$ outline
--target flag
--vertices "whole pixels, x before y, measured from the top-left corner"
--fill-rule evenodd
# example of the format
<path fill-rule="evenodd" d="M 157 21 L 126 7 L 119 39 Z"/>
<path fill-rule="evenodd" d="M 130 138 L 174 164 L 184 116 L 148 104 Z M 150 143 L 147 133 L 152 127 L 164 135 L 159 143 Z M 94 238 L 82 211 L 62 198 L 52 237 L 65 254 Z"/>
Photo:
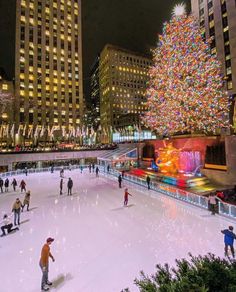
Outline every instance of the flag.
<path fill-rule="evenodd" d="M 5 131 L 6 136 L 8 139 L 9 135 L 9 124 L 7 124 Z"/>
<path fill-rule="evenodd" d="M 81 136 L 81 132 L 80 127 L 77 127 L 76 132 L 76 137 L 80 137 Z"/>
<path fill-rule="evenodd" d="M 34 138 L 37 139 L 38 138 L 38 134 L 39 130 L 38 125 L 37 125 L 34 132 Z"/>
<path fill-rule="evenodd" d="M 14 138 L 15 126 L 15 124 L 13 124 L 11 129 L 10 134 L 11 138 Z"/>
<path fill-rule="evenodd" d="M 26 125 L 24 125 L 23 132 L 23 136 L 27 135 L 26 134 Z"/>
<path fill-rule="evenodd" d="M 47 134 L 49 138 L 50 136 L 50 131 L 51 133 L 50 128 L 50 126 L 48 124 L 47 130 Z"/>
<path fill-rule="evenodd" d="M 29 127 L 28 130 L 28 138 L 32 137 L 33 133 L 33 127 Z"/>
<path fill-rule="evenodd" d="M 44 125 L 43 125 L 40 132 L 40 137 L 43 137 L 44 135 L 45 130 Z"/>
<path fill-rule="evenodd" d="M 3 136 L 3 126 L 1 124 L 0 129 L 0 138 L 4 137 Z"/>
<path fill-rule="evenodd" d="M 20 136 L 21 129 L 21 125 L 19 125 L 17 133 L 18 136 Z"/>

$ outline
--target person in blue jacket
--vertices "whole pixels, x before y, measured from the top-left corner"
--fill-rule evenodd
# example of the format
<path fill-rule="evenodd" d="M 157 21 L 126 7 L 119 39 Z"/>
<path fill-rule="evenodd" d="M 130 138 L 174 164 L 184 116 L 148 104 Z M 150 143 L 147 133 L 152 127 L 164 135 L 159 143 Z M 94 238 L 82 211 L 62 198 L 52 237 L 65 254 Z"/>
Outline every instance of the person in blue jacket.
<path fill-rule="evenodd" d="M 229 228 L 221 231 L 224 235 L 225 251 L 225 256 L 228 256 L 228 247 L 230 247 L 233 258 L 235 257 L 234 246 L 233 247 L 234 241 L 235 238 L 236 240 L 236 236 L 234 232 L 233 234 L 233 226 L 229 226 Z"/>

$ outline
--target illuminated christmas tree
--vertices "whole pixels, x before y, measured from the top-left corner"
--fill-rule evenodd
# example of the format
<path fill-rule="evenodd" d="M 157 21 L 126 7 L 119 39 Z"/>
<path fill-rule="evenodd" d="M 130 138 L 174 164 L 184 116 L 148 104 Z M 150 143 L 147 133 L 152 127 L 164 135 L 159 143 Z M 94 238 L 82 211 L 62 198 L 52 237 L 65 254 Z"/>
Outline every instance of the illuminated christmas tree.
<path fill-rule="evenodd" d="M 147 92 L 148 99 L 146 104 L 147 110 L 143 118 L 144 125 L 162 135 L 172 135 L 176 133 L 191 133 L 195 132 L 214 133 L 219 129 L 223 127 L 229 127 L 229 121 L 228 116 L 229 108 L 228 95 L 224 88 L 223 77 L 221 73 L 221 65 L 216 56 L 211 54 L 210 47 L 210 41 L 204 41 L 199 27 L 193 16 L 187 16 L 184 7 L 180 5 L 174 8 L 173 16 L 169 23 L 164 23 L 163 34 L 159 36 L 159 41 L 158 46 L 154 52 L 154 65 L 150 70 L 150 80 Z"/>

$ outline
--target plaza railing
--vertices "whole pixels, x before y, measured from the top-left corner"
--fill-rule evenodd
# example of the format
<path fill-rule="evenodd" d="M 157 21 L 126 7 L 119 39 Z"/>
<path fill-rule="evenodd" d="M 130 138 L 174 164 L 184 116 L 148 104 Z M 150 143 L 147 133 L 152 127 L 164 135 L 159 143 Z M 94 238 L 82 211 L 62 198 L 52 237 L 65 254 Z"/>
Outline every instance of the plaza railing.
<path fill-rule="evenodd" d="M 171 185 L 166 184 L 159 182 L 150 182 L 150 189 L 158 193 L 162 193 L 163 194 L 185 202 L 187 203 L 208 210 L 208 198 L 204 196 L 193 193 L 186 190 L 180 189 Z M 232 219 L 236 219 L 236 206 L 223 202 L 219 201 L 218 206 L 218 214 L 225 216 Z M 141 186 L 147 188 L 147 183 L 145 179 L 132 175 L 125 173 L 122 179 L 127 181 Z M 116 177 L 117 179 L 121 172 L 110 168 L 109 173 L 104 167 L 100 167 L 100 171 L 106 175 L 110 175 Z"/>
<path fill-rule="evenodd" d="M 192 205 L 197 206 L 204 209 L 208 209 L 208 198 L 204 196 L 198 195 L 185 190 L 176 188 L 176 187 L 159 182 L 150 182 L 150 189 L 157 193 L 161 193 L 174 198 L 185 202 Z M 229 218 L 236 220 L 236 206 L 223 202 L 219 201 L 218 208 L 218 213 Z M 147 183 L 145 179 L 129 174 L 125 173 L 122 179 L 128 182 L 147 188 Z M 98 165 L 100 172 L 105 176 L 111 177 L 112 176 L 117 178 L 122 173 L 119 171 L 111 168 L 108 172 L 106 167 Z M 73 170 L 82 168 L 84 169 L 88 168 L 88 165 L 73 165 L 69 166 L 58 166 L 54 167 L 53 171 L 59 171 L 63 169 L 66 170 Z M 26 170 L 22 169 L 23 170 L 18 170 L 2 173 L 0 173 L 0 177 L 4 179 L 4 178 L 19 175 L 25 175 Z M 46 172 L 51 172 L 51 166 L 46 168 L 35 168 L 27 169 L 27 174 Z"/>

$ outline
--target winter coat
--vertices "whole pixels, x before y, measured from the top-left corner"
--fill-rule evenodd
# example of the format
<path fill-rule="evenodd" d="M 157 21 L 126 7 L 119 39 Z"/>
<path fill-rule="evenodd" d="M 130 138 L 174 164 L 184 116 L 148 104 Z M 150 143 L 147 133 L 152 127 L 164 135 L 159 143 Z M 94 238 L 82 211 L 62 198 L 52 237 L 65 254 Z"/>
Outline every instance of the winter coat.
<path fill-rule="evenodd" d="M 221 232 L 225 235 L 224 238 L 224 243 L 227 245 L 233 246 L 234 240 L 235 238 L 236 240 L 236 235 L 231 231 L 227 229 L 222 231 Z"/>
<path fill-rule="evenodd" d="M 67 186 L 70 190 L 73 186 L 73 181 L 71 180 L 69 180 Z"/>
<path fill-rule="evenodd" d="M 4 184 L 6 188 L 9 187 L 9 181 L 10 180 L 6 179 Z"/>

